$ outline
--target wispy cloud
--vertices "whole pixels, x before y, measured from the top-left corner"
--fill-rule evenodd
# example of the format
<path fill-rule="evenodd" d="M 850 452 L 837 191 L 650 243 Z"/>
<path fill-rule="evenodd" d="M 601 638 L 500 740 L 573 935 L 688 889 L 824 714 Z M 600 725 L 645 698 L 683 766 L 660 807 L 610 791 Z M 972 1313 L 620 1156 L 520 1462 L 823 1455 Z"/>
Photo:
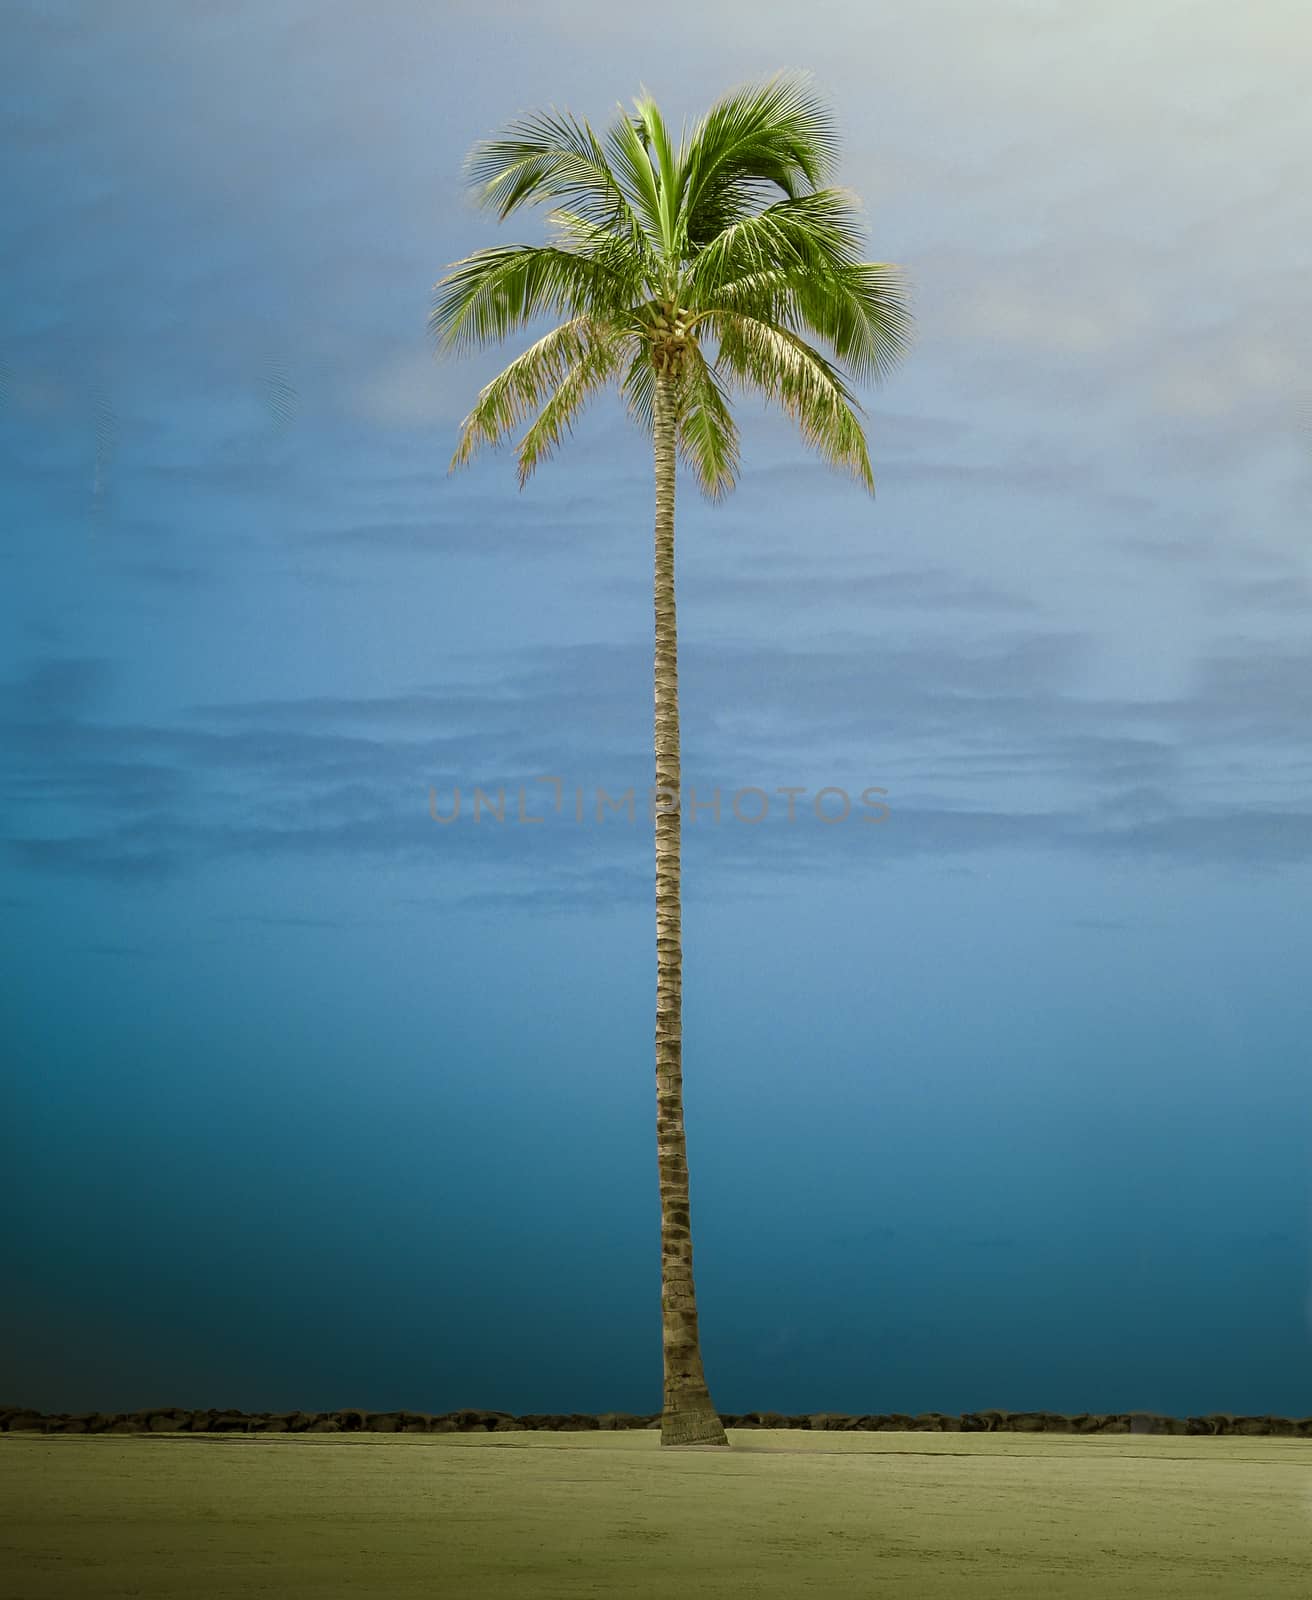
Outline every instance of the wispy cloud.
<path fill-rule="evenodd" d="M 1017 634 L 1007 649 L 895 649 L 855 640 L 821 652 L 721 646 L 690 648 L 685 665 L 686 782 L 705 801 L 720 786 L 723 823 L 713 830 L 687 821 L 688 844 L 710 873 L 847 870 L 855 853 L 868 862 L 1016 849 L 1259 866 L 1306 859 L 1312 851 L 1303 785 L 1309 774 L 1305 731 L 1312 708 L 1312 656 L 1219 655 L 1201 664 L 1193 692 L 1168 702 L 1094 701 L 1072 694 L 1080 640 L 1040 634 Z M 569 882 L 544 888 L 536 873 L 616 872 L 615 893 L 639 885 L 647 869 L 643 828 L 594 824 L 595 792 L 634 789 L 640 811 L 649 785 L 649 666 L 640 648 L 575 646 L 504 654 L 482 681 L 384 696 L 322 696 L 202 706 L 166 724 L 121 722 L 106 713 L 114 672 L 104 661 L 46 661 L 3 691 L 4 737 L 18 761 L 8 789 L 11 852 L 27 869 L 156 879 L 234 857 L 396 856 L 449 861 L 493 875 L 464 894 L 567 895 Z M 888 788 L 892 818 L 876 831 L 783 825 L 780 808 L 759 831 L 728 820 L 735 788 L 799 786 L 808 792 L 845 784 L 853 795 L 872 783 Z M 514 824 L 518 791 L 546 772 L 585 792 L 586 826 L 553 817 L 544 833 Z M 474 785 L 509 792 L 509 823 L 437 827 L 427 812 L 430 788 L 448 815 L 457 785 L 471 798 Z M 519 875 L 519 890 L 494 886 L 503 870 Z M 1267 777 L 1265 797 L 1250 775 L 1254 759 Z M 552 797 L 535 787 L 528 814 Z"/>

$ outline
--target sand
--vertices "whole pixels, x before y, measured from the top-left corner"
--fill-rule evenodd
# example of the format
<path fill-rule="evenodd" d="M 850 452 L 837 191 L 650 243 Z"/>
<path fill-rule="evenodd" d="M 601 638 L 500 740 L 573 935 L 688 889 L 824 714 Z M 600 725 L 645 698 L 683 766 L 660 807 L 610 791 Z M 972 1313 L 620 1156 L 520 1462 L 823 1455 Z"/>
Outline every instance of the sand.
<path fill-rule="evenodd" d="M 419 1597 L 432 1600 L 538 1600 L 609 1596 L 784 1600 L 788 1597 L 1097 1597 L 1242 1597 L 1263 1600 L 1312 1595 L 1312 1442 L 1303 1440 L 986 1434 L 840 1434 L 731 1430 L 732 1449 L 661 1450 L 655 1431 L 436 1435 L 0 1436 L 0 1597 L 7 1600 L 119 1597 Z"/>

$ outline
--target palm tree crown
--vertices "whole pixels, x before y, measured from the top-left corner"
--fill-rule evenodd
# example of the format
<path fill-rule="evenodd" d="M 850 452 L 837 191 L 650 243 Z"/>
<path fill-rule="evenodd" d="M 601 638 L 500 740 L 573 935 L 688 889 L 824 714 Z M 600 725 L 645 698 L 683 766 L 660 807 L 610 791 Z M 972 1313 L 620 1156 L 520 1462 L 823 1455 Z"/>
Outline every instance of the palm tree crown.
<path fill-rule="evenodd" d="M 839 150 L 833 120 L 803 77 L 791 73 L 726 95 L 676 145 L 656 104 L 645 94 L 599 138 L 587 122 L 556 111 L 527 116 L 472 151 L 467 172 L 481 202 L 504 218 L 525 205 L 550 204 L 551 242 L 485 248 L 456 263 L 438 285 L 430 326 L 443 348 L 460 349 L 495 341 L 545 315 L 563 319 L 484 387 L 462 428 L 453 468 L 529 423 L 517 446 L 521 485 L 564 437 L 589 399 L 607 383 L 617 382 L 633 418 L 652 431 L 657 375 L 668 375 L 679 451 L 709 497 L 733 487 L 739 462 L 738 433 L 728 400 L 735 391 L 753 392 L 788 412 L 819 456 L 874 488 L 868 451 L 849 379 L 880 379 L 904 352 L 912 326 L 902 280 L 893 266 L 860 260 L 864 231 L 856 197 L 830 184 Z"/>

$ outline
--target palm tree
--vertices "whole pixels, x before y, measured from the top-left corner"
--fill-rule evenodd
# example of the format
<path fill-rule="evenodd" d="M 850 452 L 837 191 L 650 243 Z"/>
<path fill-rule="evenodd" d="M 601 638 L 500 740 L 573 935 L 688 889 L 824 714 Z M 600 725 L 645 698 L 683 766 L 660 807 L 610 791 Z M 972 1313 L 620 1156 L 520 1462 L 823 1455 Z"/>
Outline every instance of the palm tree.
<path fill-rule="evenodd" d="M 734 391 L 752 392 L 786 411 L 822 458 L 874 488 L 860 408 L 837 361 L 855 378 L 881 379 L 905 349 L 912 322 L 897 269 L 860 259 L 864 233 L 855 196 L 830 185 L 839 147 L 832 118 L 803 75 L 785 74 L 725 95 L 676 145 L 656 104 L 644 94 L 599 137 L 587 122 L 557 111 L 529 115 L 471 151 L 467 175 L 482 204 L 504 219 L 523 206 L 549 204 L 550 242 L 484 248 L 453 264 L 437 287 L 430 325 L 442 349 L 467 350 L 551 316 L 556 324 L 482 389 L 462 428 L 452 468 L 526 425 L 517 449 L 520 485 L 553 452 L 593 394 L 613 382 L 653 442 L 655 475 L 654 670 L 657 1146 L 661 1211 L 664 1384 L 661 1445 L 729 1443 L 705 1382 L 694 1293 L 681 1061 L 680 755 L 673 540 L 677 453 L 712 500 L 734 487 L 739 463 L 738 433 L 729 402 Z"/>

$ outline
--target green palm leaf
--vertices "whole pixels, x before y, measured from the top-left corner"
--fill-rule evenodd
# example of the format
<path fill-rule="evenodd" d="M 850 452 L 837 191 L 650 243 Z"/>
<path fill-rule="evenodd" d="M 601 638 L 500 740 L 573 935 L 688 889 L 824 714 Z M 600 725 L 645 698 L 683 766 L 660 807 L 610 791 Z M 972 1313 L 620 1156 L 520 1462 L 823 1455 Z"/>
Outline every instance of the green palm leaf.
<path fill-rule="evenodd" d="M 614 351 L 618 337 L 604 325 L 586 317 L 577 317 L 549 331 L 481 390 L 474 407 L 464 421 L 452 467 L 467 464 L 482 444 L 498 445 L 569 380 L 572 392 L 577 389 L 578 375 L 592 371 L 609 375 L 617 356 Z"/>
<path fill-rule="evenodd" d="M 678 441 L 681 456 L 695 473 L 701 490 L 711 499 L 719 499 L 735 486 L 739 465 L 739 436 L 723 380 L 696 347 L 685 369 L 680 395 Z"/>
<path fill-rule="evenodd" d="M 838 370 L 795 332 L 737 312 L 718 314 L 712 319 L 719 338 L 719 365 L 743 386 L 782 408 L 797 424 L 805 441 L 831 465 L 847 468 L 872 492 L 874 479 L 860 417 L 861 408 Z"/>

